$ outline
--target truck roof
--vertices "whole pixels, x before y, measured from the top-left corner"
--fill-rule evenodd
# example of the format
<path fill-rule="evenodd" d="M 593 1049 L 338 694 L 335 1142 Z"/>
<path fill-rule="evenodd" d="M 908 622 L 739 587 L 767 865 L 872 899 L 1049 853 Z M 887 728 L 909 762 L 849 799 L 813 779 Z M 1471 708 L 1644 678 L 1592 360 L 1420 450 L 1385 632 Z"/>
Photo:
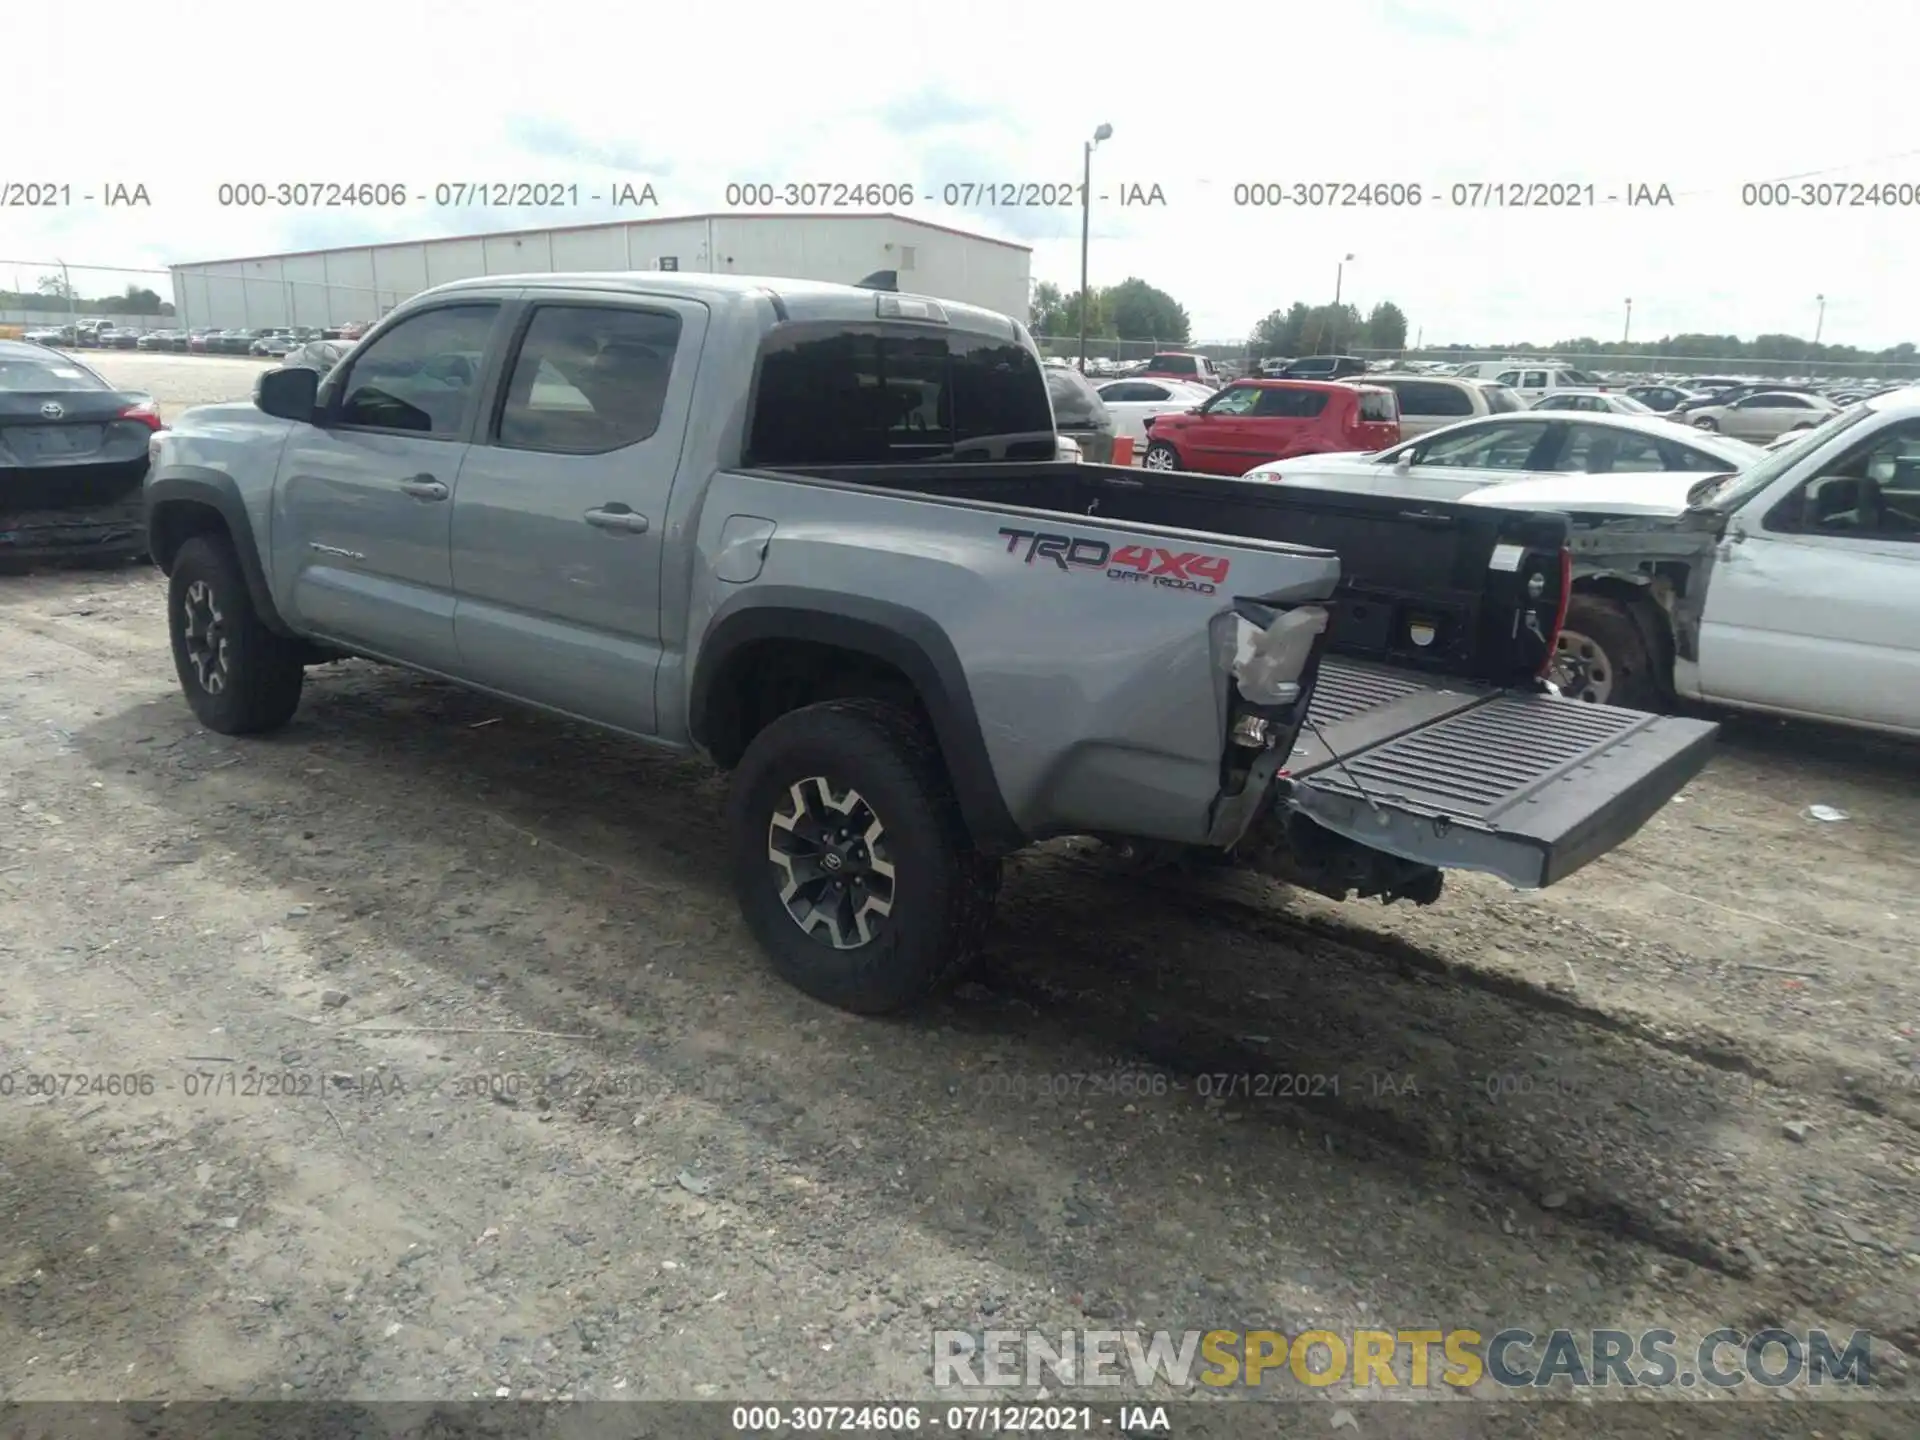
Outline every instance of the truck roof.
<path fill-rule="evenodd" d="M 878 296 L 887 295 L 899 300 L 921 300 L 937 305 L 954 321 L 976 330 L 1014 334 L 1014 322 L 1005 315 L 961 302 L 905 292 L 879 291 L 852 285 L 784 277 L 669 271 L 596 271 L 588 272 L 505 274 L 481 276 L 446 282 L 419 293 L 409 303 L 444 294 L 474 291 L 492 292 L 525 289 L 594 289 L 633 294 L 672 295 L 718 308 L 771 301 L 780 320 L 857 321 L 876 318 Z"/>

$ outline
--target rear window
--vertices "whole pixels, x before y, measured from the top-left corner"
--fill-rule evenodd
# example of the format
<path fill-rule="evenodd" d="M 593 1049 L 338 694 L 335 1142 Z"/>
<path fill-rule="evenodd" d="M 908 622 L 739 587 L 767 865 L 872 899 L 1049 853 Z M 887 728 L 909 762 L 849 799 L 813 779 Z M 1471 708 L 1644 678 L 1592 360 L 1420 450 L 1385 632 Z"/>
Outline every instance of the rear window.
<path fill-rule="evenodd" d="M 1273 387 L 1262 387 L 1250 413 L 1257 416 L 1306 419 L 1319 416 L 1326 408 L 1329 395 L 1322 391 Z"/>
<path fill-rule="evenodd" d="M 1063 367 L 1049 367 L 1045 370 L 1056 426 L 1061 429 L 1111 429 L 1111 417 L 1101 396 L 1078 371 Z"/>
<path fill-rule="evenodd" d="M 1469 396 L 1459 386 L 1419 381 L 1397 381 L 1390 384 L 1399 397 L 1399 410 L 1402 415 L 1429 417 L 1467 417 L 1476 413 Z"/>
<path fill-rule="evenodd" d="M 1520 398 L 1507 385 L 1495 383 L 1483 383 L 1480 387 L 1487 401 L 1490 413 L 1502 413 L 1517 412 L 1526 408 Z"/>
<path fill-rule="evenodd" d="M 1198 373 L 1199 369 L 1196 359 L 1192 355 L 1156 355 L 1148 366 L 1151 371 L 1170 374 L 1193 375 Z"/>
<path fill-rule="evenodd" d="M 0 358 L 0 392 L 99 391 L 107 388 L 104 382 L 90 371 L 54 356 L 46 360 L 8 356 Z"/>
<path fill-rule="evenodd" d="M 1359 393 L 1358 418 L 1363 422 L 1396 422 L 1399 417 L 1399 410 L 1394 393 L 1384 391 L 1364 392 Z"/>
<path fill-rule="evenodd" d="M 1056 449 L 1048 383 L 1034 354 L 1013 341 L 936 327 L 829 324 L 793 324 L 775 330 L 763 347 L 745 463 L 758 466 L 863 464 L 896 461 L 994 458 L 1052 460 Z"/>

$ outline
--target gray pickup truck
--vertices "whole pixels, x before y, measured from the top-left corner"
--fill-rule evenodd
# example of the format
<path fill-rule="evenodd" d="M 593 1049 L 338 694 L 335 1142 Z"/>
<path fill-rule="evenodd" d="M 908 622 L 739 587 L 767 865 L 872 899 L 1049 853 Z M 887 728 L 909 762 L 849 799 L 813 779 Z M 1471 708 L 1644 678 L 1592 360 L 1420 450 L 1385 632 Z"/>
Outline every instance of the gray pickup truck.
<path fill-rule="evenodd" d="M 193 409 L 157 438 L 145 492 L 151 553 L 170 577 L 168 611 L 177 674 L 196 716 L 218 733 L 266 732 L 291 720 L 308 666 L 354 656 L 395 663 L 676 750 L 697 750 L 734 773 L 727 825 L 734 878 L 748 925 L 782 974 L 816 998 L 869 1014 L 907 1006 L 958 973 L 984 934 L 1004 855 L 1052 836 L 1091 834 L 1150 864 L 1185 857 L 1235 861 L 1328 894 L 1433 902 L 1445 867 L 1480 869 L 1527 888 L 1550 884 L 1628 837 L 1705 763 L 1714 726 L 1561 700 L 1543 681 L 1570 584 L 1565 517 L 1299 491 L 1244 481 L 1058 461 L 1049 391 L 1030 335 L 1007 317 L 921 297 L 789 280 L 651 273 L 492 277 L 440 285 L 397 308 L 330 374 L 284 368 L 262 374 L 253 401 Z"/>

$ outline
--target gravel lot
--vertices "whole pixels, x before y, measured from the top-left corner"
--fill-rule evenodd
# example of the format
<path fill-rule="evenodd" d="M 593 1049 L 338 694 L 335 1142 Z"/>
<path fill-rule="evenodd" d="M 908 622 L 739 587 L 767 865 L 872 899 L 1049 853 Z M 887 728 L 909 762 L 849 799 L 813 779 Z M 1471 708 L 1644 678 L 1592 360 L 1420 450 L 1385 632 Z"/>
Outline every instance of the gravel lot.
<path fill-rule="evenodd" d="M 238 743 L 197 729 L 171 675 L 158 573 L 139 568 L 0 579 L 0 961 L 0 1058 L 15 1081 L 0 1110 L 0 1399 L 151 1397 L 929 1397 L 932 1329 L 1117 1323 L 1157 1328 L 1462 1325 L 1871 1328 L 1879 1383 L 1908 1396 L 1920 1340 L 1919 754 L 1817 730 L 1733 721 L 1711 769 L 1625 849 L 1537 896 L 1468 877 L 1428 911 L 1334 904 L 1242 876 L 1139 879 L 1072 843 L 1015 862 L 980 982 L 911 1021 L 865 1022 L 817 1006 L 775 981 L 750 944 L 722 877 L 721 780 L 697 766 L 360 662 L 316 670 L 295 724 L 273 739 Z M 245 394 L 259 365 L 242 359 L 102 355 L 91 363 L 179 409 Z M 1519 1434 L 1645 1433 L 1625 1407 L 1529 1406 L 1503 1420 Z M 28 1097 L 27 1075 L 147 1074 L 153 1094 Z M 1202 1097 L 1218 1074 L 1339 1077 L 1310 1098 Z M 1829 1435 L 1912 1434 L 1888 1409 L 1853 1407 Z"/>

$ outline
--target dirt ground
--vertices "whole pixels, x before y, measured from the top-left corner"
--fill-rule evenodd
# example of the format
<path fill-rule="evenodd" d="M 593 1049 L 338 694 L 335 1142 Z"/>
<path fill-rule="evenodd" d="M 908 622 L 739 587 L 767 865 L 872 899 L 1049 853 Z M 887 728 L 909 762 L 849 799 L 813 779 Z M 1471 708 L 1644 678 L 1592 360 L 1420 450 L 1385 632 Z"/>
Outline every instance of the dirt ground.
<path fill-rule="evenodd" d="M 172 677 L 158 574 L 143 567 L 0 579 L 0 1291 L 0 1398 L 931 1397 L 931 1331 L 1105 1324 L 1156 1329 L 1460 1326 L 1871 1329 L 1877 1385 L 1911 1398 L 1920 1343 L 1920 753 L 1830 732 L 1733 720 L 1710 770 L 1618 853 L 1541 895 L 1467 877 L 1430 910 L 1326 902 L 1247 877 L 1128 876 L 1088 846 L 1058 843 L 1013 863 L 984 972 L 926 1015 L 876 1023 L 825 1010 L 775 980 L 748 939 L 723 878 L 722 779 L 688 763 L 359 661 L 317 670 L 289 730 L 240 743 L 198 729 Z M 106 356 L 96 363 L 172 407 L 244 393 L 255 367 L 235 360 Z M 1601 1434 L 1598 1407 L 1528 1406 L 1521 1434 Z M 43 1076 L 132 1076 L 123 1093 L 28 1093 Z M 1912 1433 L 1855 1405 L 1826 1434 Z"/>

